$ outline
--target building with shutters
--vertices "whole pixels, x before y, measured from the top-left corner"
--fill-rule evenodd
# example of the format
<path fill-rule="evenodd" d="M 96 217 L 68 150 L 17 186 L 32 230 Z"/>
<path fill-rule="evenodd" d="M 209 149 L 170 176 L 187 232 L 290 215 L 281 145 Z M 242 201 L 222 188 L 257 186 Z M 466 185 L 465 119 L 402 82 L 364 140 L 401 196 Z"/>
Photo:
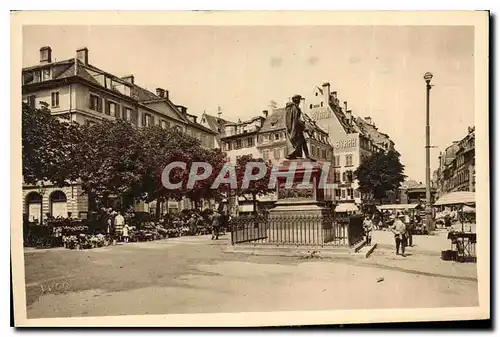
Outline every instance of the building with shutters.
<path fill-rule="evenodd" d="M 333 147 L 333 156 L 332 161 L 334 169 L 334 178 L 336 186 L 333 199 L 337 203 L 356 203 L 360 204 L 370 198 L 369 196 L 362 196 L 358 189 L 357 181 L 353 178 L 353 173 L 362 161 L 378 151 L 384 151 L 395 150 L 394 143 L 387 134 L 381 132 L 370 117 L 355 117 L 344 101 L 342 107 L 336 91 L 331 92 L 330 83 L 325 83 L 320 87 L 314 87 L 312 94 L 305 99 L 303 109 L 318 126 L 328 134 L 329 140 Z M 388 198 L 387 203 L 396 203 L 397 192 L 393 192 Z"/>
<path fill-rule="evenodd" d="M 443 151 L 439 154 L 439 167 L 434 173 L 438 197 L 451 192 L 462 191 L 468 191 L 475 192 L 475 127 L 469 127 L 466 136 L 459 141 L 455 141 Z"/>
<path fill-rule="evenodd" d="M 196 115 L 189 113 L 185 106 L 173 104 L 167 89 L 159 88 L 152 92 L 138 85 L 133 75 L 120 77 L 98 68 L 89 62 L 89 52 L 87 48 L 78 49 L 73 57 L 62 61 L 52 61 L 52 51 L 50 47 L 41 47 L 40 52 L 40 60 L 39 64 L 22 69 L 22 100 L 33 107 L 39 107 L 42 101 L 47 103 L 52 114 L 62 120 L 87 125 L 105 120 L 124 119 L 139 127 L 155 125 L 165 128 L 176 128 L 190 136 L 198 139 L 205 148 L 216 148 L 216 132 L 198 122 Z M 30 219 L 43 219 L 46 213 L 57 216 L 85 217 L 88 209 L 87 200 L 79 184 L 61 188 L 49 185 L 42 187 L 23 185 L 24 212 L 28 214 Z M 180 209 L 191 206 L 191 202 L 185 201 L 168 203 L 171 206 Z M 147 205 L 137 205 L 141 210 L 148 211 Z"/>

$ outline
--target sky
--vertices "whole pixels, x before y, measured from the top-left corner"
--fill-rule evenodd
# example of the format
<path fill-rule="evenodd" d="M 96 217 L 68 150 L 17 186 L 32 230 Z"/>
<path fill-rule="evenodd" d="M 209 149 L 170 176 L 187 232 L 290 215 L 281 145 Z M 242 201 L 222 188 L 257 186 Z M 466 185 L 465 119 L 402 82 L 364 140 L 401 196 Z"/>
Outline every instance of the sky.
<path fill-rule="evenodd" d="M 154 92 L 158 86 L 169 90 L 171 99 L 175 104 L 187 106 L 188 112 L 200 115 L 205 112 L 215 115 L 220 105 L 224 118 L 232 120 L 248 119 L 269 108 L 269 101 L 274 100 L 282 107 L 295 93 L 307 97 L 312 94 L 314 87 L 329 82 L 341 101 L 346 101 L 354 116 L 370 116 L 381 132 L 387 133 L 394 141 L 409 179 L 425 182 L 425 83 L 422 76 L 428 71 L 433 73 L 430 110 L 431 118 L 431 152 L 431 171 L 437 169 L 439 151 L 466 135 L 468 126 L 474 126 L 474 27 L 468 26 L 229 26 L 25 26 L 23 30 L 23 67 L 39 64 L 39 47 L 51 46 L 53 60 L 62 60 L 74 57 L 78 48 L 87 47 L 91 64 L 118 76 L 135 75 L 135 83 Z"/>

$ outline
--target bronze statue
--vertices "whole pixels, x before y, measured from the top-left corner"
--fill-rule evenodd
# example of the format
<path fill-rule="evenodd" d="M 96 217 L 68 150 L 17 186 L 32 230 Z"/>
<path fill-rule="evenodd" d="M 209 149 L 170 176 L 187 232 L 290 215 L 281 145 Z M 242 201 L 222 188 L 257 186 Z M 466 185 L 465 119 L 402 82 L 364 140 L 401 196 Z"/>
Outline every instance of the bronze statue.
<path fill-rule="evenodd" d="M 292 97 L 292 102 L 287 103 L 285 110 L 286 140 L 286 154 L 285 158 L 290 160 L 293 159 L 302 158 L 304 154 L 307 159 L 314 161 L 310 156 L 307 146 L 307 142 L 304 134 L 307 130 L 306 125 L 302 119 L 302 112 L 299 105 L 302 98 L 299 94 Z"/>

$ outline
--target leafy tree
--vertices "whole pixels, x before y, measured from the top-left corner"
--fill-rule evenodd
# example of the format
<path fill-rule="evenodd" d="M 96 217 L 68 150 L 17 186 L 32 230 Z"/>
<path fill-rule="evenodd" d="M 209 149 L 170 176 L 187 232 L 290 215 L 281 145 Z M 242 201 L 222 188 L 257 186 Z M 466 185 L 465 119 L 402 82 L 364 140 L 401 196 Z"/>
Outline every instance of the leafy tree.
<path fill-rule="evenodd" d="M 81 126 L 81 136 L 76 156 L 78 174 L 84 190 L 89 194 L 89 199 L 97 198 L 105 203 L 109 195 L 123 196 L 136 193 L 140 185 L 141 174 L 139 174 L 143 169 L 143 163 L 139 160 L 142 148 L 136 129 L 128 122 L 121 120 L 105 121 L 88 126 Z"/>
<path fill-rule="evenodd" d="M 156 126 L 141 128 L 139 132 L 141 138 L 142 148 L 140 160 L 143 164 L 141 175 L 141 186 L 139 196 L 144 200 L 149 202 L 155 200 L 162 202 L 171 199 L 179 200 L 185 196 L 197 203 L 203 198 L 219 198 L 219 192 L 211 189 L 212 184 L 226 161 L 226 154 L 219 150 L 211 150 L 203 148 L 198 140 L 174 129 L 166 130 Z M 211 175 L 207 178 L 196 182 L 192 189 L 186 189 L 193 162 L 208 162 L 212 167 Z M 161 182 L 161 178 L 164 168 L 169 164 L 177 161 L 186 163 L 186 169 L 174 168 L 170 173 L 170 181 L 175 182 L 182 182 L 181 187 L 177 189 L 166 189 Z M 157 212 L 159 209 L 159 203 L 157 203 Z"/>
<path fill-rule="evenodd" d="M 398 188 L 405 178 L 404 171 L 404 165 L 401 164 L 398 153 L 394 151 L 390 151 L 388 152 L 379 152 L 375 153 L 365 160 L 359 166 L 354 172 L 354 176 L 358 180 L 360 191 L 364 194 L 372 194 L 375 199 L 379 199 L 381 201 L 388 191 L 393 191 Z"/>
<path fill-rule="evenodd" d="M 75 179 L 78 174 L 74 168 L 75 163 L 74 161 L 75 153 L 78 148 L 78 140 L 80 136 L 78 125 L 60 121 L 51 114 L 45 103 L 38 109 L 23 103 L 22 108 L 22 169 L 24 182 L 31 185 L 39 184 L 52 183 L 59 186 L 63 186 Z"/>
<path fill-rule="evenodd" d="M 237 179 L 237 186 L 236 195 L 246 197 L 246 195 L 251 195 L 252 197 L 254 212 L 256 212 L 257 208 L 257 195 L 264 195 L 270 192 L 268 188 L 272 168 L 261 158 L 254 159 L 251 155 L 243 155 L 237 159 L 236 167 L 235 168 Z M 252 163 L 252 162 L 264 164 L 266 168 L 266 172 L 263 178 L 257 180 L 253 180 L 249 182 L 248 188 L 243 188 L 243 180 L 245 175 L 247 164 Z M 255 166 L 252 171 L 253 175 L 257 174 L 259 169 Z"/>

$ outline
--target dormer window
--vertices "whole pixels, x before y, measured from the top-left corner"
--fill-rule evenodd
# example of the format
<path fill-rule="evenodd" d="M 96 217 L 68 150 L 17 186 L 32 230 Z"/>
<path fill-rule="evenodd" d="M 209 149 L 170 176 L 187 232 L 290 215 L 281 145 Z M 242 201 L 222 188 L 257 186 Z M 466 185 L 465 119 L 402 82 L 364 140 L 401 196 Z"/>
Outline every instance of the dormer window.
<path fill-rule="evenodd" d="M 50 68 L 47 68 L 42 70 L 42 79 L 43 81 L 50 80 L 51 78 L 51 73 Z"/>

